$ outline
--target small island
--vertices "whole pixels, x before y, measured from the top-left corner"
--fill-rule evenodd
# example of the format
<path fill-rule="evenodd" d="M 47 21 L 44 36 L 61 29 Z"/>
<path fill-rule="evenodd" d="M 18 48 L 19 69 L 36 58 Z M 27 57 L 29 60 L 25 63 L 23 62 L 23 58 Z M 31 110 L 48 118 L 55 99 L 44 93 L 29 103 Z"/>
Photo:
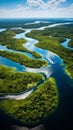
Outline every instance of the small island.
<path fill-rule="evenodd" d="M 30 53 L 31 54 L 36 58 L 41 58 L 41 55 L 36 52 L 33 51 L 32 53 L 32 51 L 27 49 L 23 46 L 27 41 L 23 38 L 17 39 L 15 38 L 16 34 L 24 33 L 26 31 L 24 29 L 20 30 L 22 29 L 7 29 L 6 31 L 0 32 L 0 44 L 2 45 L 6 45 L 7 47 L 7 48 L 19 51 L 24 52 Z"/>
<path fill-rule="evenodd" d="M 9 115 L 11 115 L 14 119 L 18 120 L 22 123 L 27 125 L 29 124 L 33 124 L 33 125 L 38 123 L 43 119 L 44 119 L 49 116 L 52 112 L 54 112 L 58 105 L 59 98 L 58 95 L 56 83 L 54 79 L 55 78 L 50 78 L 48 79 L 42 84 L 37 87 L 36 91 L 35 91 L 29 95 L 26 99 L 22 100 L 17 100 L 19 101 L 8 99 L 7 99 L 0 101 L 0 108 Z"/>
<path fill-rule="evenodd" d="M 31 67 L 35 68 L 39 68 L 45 66 L 47 66 L 48 65 L 46 60 L 42 60 L 32 59 L 27 56 L 26 55 L 14 52 L 4 51 L 0 51 L 0 55 L 9 59 L 16 62 L 22 64 L 20 65 L 24 65 L 28 67 L 29 67 L 33 68 Z"/>
<path fill-rule="evenodd" d="M 40 74 L 29 72 L 18 72 L 14 70 L 16 69 L 9 68 L 5 66 L 1 65 L 0 66 L 0 95 L 7 94 L 12 94 L 16 93 L 17 95 L 17 93 L 24 92 L 29 89 L 32 88 L 37 85 L 40 81 L 44 80 L 44 78 L 42 74 Z"/>
<path fill-rule="evenodd" d="M 0 108 L 6 115 L 10 117 L 15 121 L 22 126 L 35 126 L 38 124 L 46 122 L 49 119 L 55 115 L 57 120 L 56 119 L 57 122 L 59 116 L 60 118 L 62 113 L 64 115 L 66 108 L 73 111 L 73 109 L 67 107 L 67 101 L 71 100 L 71 97 L 73 97 L 72 91 L 73 65 L 73 50 L 69 48 L 68 47 L 72 47 L 73 38 L 72 37 L 72 33 L 73 25 L 71 24 L 65 25 L 56 20 L 56 22 L 52 20 L 52 22 L 44 24 L 39 24 L 34 24 L 32 25 L 27 23 L 23 25 L 22 23 L 20 29 L 17 25 L 17 28 L 12 28 L 13 24 L 11 27 L 1 30 L 0 35 L 0 57 L 1 61 L 0 68 Z M 67 48 L 61 43 L 65 43 L 65 40 L 67 43 Z M 51 120 L 55 122 L 55 117 Z M 63 108 L 63 112 L 59 113 Z M 39 28 L 33 28 L 34 26 L 36 27 L 37 26 Z M 66 105 L 63 105 L 63 100 L 64 102 Z M 70 93 L 66 92 L 69 90 Z M 65 83 L 62 82 L 65 80 Z M 68 38 L 69 42 L 67 42 Z M 28 27 L 29 29 L 26 28 Z"/>
<path fill-rule="evenodd" d="M 72 63 L 73 59 L 73 50 L 68 49 L 61 45 L 62 42 L 66 40 L 66 38 L 70 38 L 71 40 L 69 44 L 69 46 L 73 47 L 73 40 L 72 36 L 73 30 L 73 24 L 69 24 L 71 25 L 63 25 L 51 28 L 47 28 L 44 30 L 32 30 L 29 34 L 28 32 L 27 36 L 35 38 L 40 41 L 35 45 L 38 47 L 49 50 L 55 53 L 61 57 L 66 65 L 66 71 L 73 79 L 73 61 Z M 49 37 L 50 36 L 52 37 Z"/>

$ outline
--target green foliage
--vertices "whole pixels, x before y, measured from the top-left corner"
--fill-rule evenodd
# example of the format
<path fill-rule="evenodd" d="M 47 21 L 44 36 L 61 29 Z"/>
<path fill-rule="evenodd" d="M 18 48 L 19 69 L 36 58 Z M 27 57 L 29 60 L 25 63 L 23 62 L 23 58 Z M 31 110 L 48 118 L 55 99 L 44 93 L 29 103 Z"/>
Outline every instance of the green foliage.
<path fill-rule="evenodd" d="M 49 79 L 42 84 L 43 85 L 38 86 L 37 90 L 30 94 L 26 99 L 17 101 L 13 100 L 11 100 L 7 99 L 0 102 L 0 108 L 2 108 L 6 113 L 11 115 L 12 116 L 16 119 L 17 119 L 23 123 L 28 124 L 38 123 L 38 122 L 44 118 L 45 118 L 55 110 L 58 104 L 58 94 L 55 81 L 53 78 L 49 78 Z"/>
<path fill-rule="evenodd" d="M 43 76 L 40 74 L 33 73 L 27 72 L 17 72 L 13 69 L 9 68 L 5 66 L 1 66 L 0 64 L 0 92 L 1 94 L 6 93 L 15 93 L 22 92 L 34 86 L 36 86 L 36 85 L 39 81 L 43 80 Z"/>
<path fill-rule="evenodd" d="M 35 58 L 41 58 L 41 55 L 35 52 L 33 52 L 25 48 L 25 47 L 22 45 L 26 43 L 26 40 L 22 38 L 21 39 L 17 39 L 13 38 L 16 34 L 24 32 L 23 30 L 18 30 L 20 29 L 16 30 L 17 29 L 13 30 L 7 30 L 3 32 L 0 32 L 0 44 L 2 45 L 6 45 L 7 47 L 7 48 L 19 51 L 31 53 Z"/>
<path fill-rule="evenodd" d="M 6 51 L 0 51 L 0 55 L 4 57 L 7 57 L 9 59 L 19 63 L 28 67 L 39 68 L 48 64 L 47 63 L 45 60 L 42 60 L 32 59 L 27 56 L 23 54 L 17 53 Z"/>
<path fill-rule="evenodd" d="M 65 38 L 71 38 L 71 42 L 69 44 L 72 48 L 73 46 L 73 35 L 72 37 L 73 31 L 73 25 L 64 25 L 62 26 L 61 24 L 61 26 L 50 28 L 48 28 L 44 30 L 34 30 L 27 34 L 27 36 L 35 38 L 39 40 L 39 41 L 40 42 L 35 45 L 37 46 L 44 49 L 50 50 L 55 53 L 59 55 L 64 61 L 66 63 L 66 67 L 69 72 L 71 75 L 72 78 L 73 76 L 73 51 L 68 49 L 67 49 L 60 44 L 61 42 L 65 41 Z"/>
<path fill-rule="evenodd" d="M 52 23 L 45 23 L 39 22 L 41 23 L 37 23 L 24 25 L 23 26 L 26 30 L 27 28 L 29 29 L 32 28 L 30 29 L 39 28 L 45 26 L 47 26 L 51 24 Z"/>
<path fill-rule="evenodd" d="M 70 40 L 69 45 L 72 49 L 73 47 L 73 36 L 69 37 L 71 38 L 71 42 Z"/>
<path fill-rule="evenodd" d="M 0 21 L 0 28 L 15 28 L 13 27 L 17 28 L 15 27 L 19 28 L 17 27 L 21 28 L 20 27 L 27 29 L 28 27 L 28 29 L 33 28 L 38 28 L 44 26 L 50 25 L 52 23 L 42 23 L 44 22 L 31 24 L 26 25 L 24 24 L 25 20 L 21 21 L 22 20 L 17 20 L 16 22 L 14 21 L 10 22 L 9 20 L 9 22 L 5 21 L 7 22 Z M 29 23 L 30 23 L 29 19 L 28 21 L 25 21 Z M 32 22 L 34 22 L 33 20 Z"/>

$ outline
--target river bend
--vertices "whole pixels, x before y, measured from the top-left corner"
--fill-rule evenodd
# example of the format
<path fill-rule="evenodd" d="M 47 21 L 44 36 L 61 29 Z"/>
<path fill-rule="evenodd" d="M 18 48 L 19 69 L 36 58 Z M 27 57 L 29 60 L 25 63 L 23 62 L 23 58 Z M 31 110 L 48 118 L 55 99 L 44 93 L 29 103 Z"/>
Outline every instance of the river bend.
<path fill-rule="evenodd" d="M 36 47 L 35 45 L 38 41 L 38 40 L 31 38 L 27 37 L 26 34 L 30 32 L 32 32 L 30 31 L 34 29 L 24 29 L 20 28 L 23 30 L 26 30 L 23 33 L 17 34 L 16 35 L 14 38 L 21 39 L 19 38 L 23 38 L 27 40 L 27 43 L 22 46 L 26 47 L 29 50 L 34 51 L 38 53 L 43 57 L 41 58 L 47 60 L 48 64 L 48 66 L 39 68 L 38 69 L 34 68 L 30 68 L 19 64 L 19 63 L 14 62 L 8 59 L 1 56 L 0 57 L 0 64 L 3 64 L 9 67 L 13 67 L 17 69 L 17 71 L 33 72 L 36 73 L 42 73 L 46 75 L 46 78 L 48 78 L 53 74 L 51 73 L 55 73 L 56 72 L 58 67 L 61 67 L 63 71 L 64 67 L 60 65 L 62 64 L 60 63 L 63 63 L 62 59 L 58 56 L 52 52 L 47 50 Z M 31 88 L 33 89 L 26 91 L 28 92 L 23 92 L 22 94 L 12 95 L 14 94 L 8 95 L 0 96 L 0 99 L 5 99 L 7 98 L 17 100 L 24 99 L 31 94 L 34 90 L 34 88 Z M 31 58 L 35 58 L 32 55 L 32 54 L 24 52 L 12 50 L 13 49 L 9 49 L 5 46 L 0 45 L 0 49 L 1 51 L 6 50 L 10 51 L 11 52 L 16 52 L 25 54 Z M 33 30 L 43 30 L 48 27 L 48 28 L 50 27 L 54 27 L 65 24 L 71 24 L 69 23 L 57 23 L 59 24 L 54 24 L 47 26 L 46 26 L 36 29 Z M 67 48 L 69 49 L 73 49 L 69 47 L 68 46 L 68 42 L 69 44 L 70 40 L 69 38 L 66 38 L 66 41 L 61 43 L 61 45 L 62 45 Z M 5 29 L 0 29 L 0 32 L 7 30 Z"/>

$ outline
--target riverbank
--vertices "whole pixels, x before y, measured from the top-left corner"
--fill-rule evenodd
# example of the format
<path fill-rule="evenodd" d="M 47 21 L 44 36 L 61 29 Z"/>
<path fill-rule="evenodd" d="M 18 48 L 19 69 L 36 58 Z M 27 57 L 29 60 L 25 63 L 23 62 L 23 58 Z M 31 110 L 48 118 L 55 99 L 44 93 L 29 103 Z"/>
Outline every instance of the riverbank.
<path fill-rule="evenodd" d="M 65 69 L 65 73 L 71 77 L 69 78 L 73 78 L 70 73 L 67 69 Z"/>
<path fill-rule="evenodd" d="M 68 70 L 71 75 L 72 78 L 73 76 L 73 61 L 72 63 L 73 59 L 73 50 L 71 50 L 67 48 L 66 48 L 59 43 L 63 43 L 61 42 L 64 41 L 63 37 L 65 36 L 70 37 L 71 34 L 72 36 L 72 29 L 71 27 L 70 29 L 71 25 L 64 25 L 62 28 L 62 26 L 58 27 L 55 27 L 47 29 L 40 31 L 42 30 L 34 30 L 27 34 L 27 36 L 35 38 L 40 41 L 35 45 L 38 47 L 49 50 L 55 53 L 61 57 L 66 65 L 66 69 Z M 52 37 L 49 37 L 50 34 Z M 63 33 L 64 30 L 64 35 Z M 64 27 L 65 26 L 65 29 Z M 57 38 L 58 37 L 60 38 Z"/>
<path fill-rule="evenodd" d="M 25 29 L 21 29 L 17 28 L 19 29 L 13 29 L 1 30 L 4 32 L 0 32 L 0 43 L 1 45 L 5 45 L 8 49 L 12 49 L 17 51 L 26 52 L 33 55 L 35 58 L 41 58 L 41 55 L 36 52 L 31 52 L 33 51 L 26 49 L 27 48 L 23 47 L 23 43 L 24 44 L 28 41 L 24 39 Z M 22 38 L 18 38 L 17 40 L 16 35 L 18 35 L 21 34 L 24 36 Z"/>
<path fill-rule="evenodd" d="M 41 54 L 42 54 L 42 59 L 45 59 L 51 67 L 51 72 L 54 72 L 52 73 L 51 73 L 54 78 L 49 78 L 47 81 L 45 77 L 45 82 L 43 83 L 42 81 L 41 85 L 38 85 L 36 91 L 32 92 L 28 97 L 24 99 L 24 97 L 20 97 L 22 95 L 18 94 L 19 98 L 19 101 L 15 100 L 11 100 L 9 96 L 10 99 L 7 99 L 1 100 L 0 105 L 1 107 L 7 115 L 12 116 L 14 121 L 14 119 L 20 122 L 24 127 L 25 123 L 28 127 L 30 125 L 32 128 L 35 124 L 36 125 L 41 122 L 47 122 L 48 120 L 48 124 L 51 129 L 52 125 L 54 129 L 55 128 L 54 125 L 55 123 L 55 126 L 59 126 L 60 129 L 60 127 L 58 123 L 62 123 L 61 122 L 65 123 L 65 121 L 72 119 L 70 117 L 70 116 L 73 117 L 72 113 L 73 109 L 72 104 L 73 90 L 71 86 L 71 79 L 65 74 L 63 66 L 60 64 L 62 63 L 61 61 L 62 59 L 54 53 L 48 50 L 39 48 L 34 46 L 37 40 L 31 38 L 31 42 L 29 42 L 29 38 L 28 37 L 24 37 L 28 39 L 27 45 L 28 43 L 28 48 L 29 50 L 32 46 L 34 48 L 30 49 L 33 51 L 33 50 Z M 54 38 L 49 36 L 50 40 L 47 44 L 47 42 L 48 36 L 44 36 L 40 37 L 40 33 L 38 28 L 38 35 L 40 39 L 41 37 L 41 42 L 45 40 L 46 46 L 47 49 L 48 45 L 52 44 L 52 48 L 54 47 L 55 51 L 58 46 L 59 48 L 58 43 L 60 43 L 62 39 L 63 38 L 59 39 L 54 37 Z M 48 77 L 47 78 L 51 75 L 49 75 L 50 72 L 49 65 L 48 66 L 44 67 L 41 69 L 39 68 L 36 69 L 36 74 L 37 72 L 37 70 L 41 70 L 41 74 L 45 73 Z M 28 68 L 27 71 L 29 70 L 30 71 L 35 70 L 34 68 Z M 42 28 L 42 34 L 43 32 L 45 27 L 43 27 L 39 29 L 41 30 Z M 45 30 L 45 34 L 42 35 L 46 35 L 46 31 Z M 57 86 L 58 84 L 58 92 L 57 90 Z M 42 69 L 43 69 L 45 71 L 42 71 Z M 66 126 L 68 123 L 67 121 Z M 54 27 L 54 25 L 51 26 Z M 56 46 L 54 46 L 55 43 Z M 26 71 L 26 70 L 27 69 L 23 70 Z M 35 35 L 36 37 L 36 32 Z M 61 54 L 63 55 L 62 52 Z M 24 96 L 23 94 L 22 96 Z M 60 97 L 60 101 L 59 99 Z M 56 25 L 57 27 L 57 24 Z M 53 41 L 53 44 L 52 43 Z M 57 82 L 57 85 L 56 84 Z M 16 98 L 16 95 L 15 96 Z M 64 122 L 63 121 L 64 119 Z"/>
<path fill-rule="evenodd" d="M 50 114 L 54 112 L 57 107 L 59 98 L 58 95 L 58 93 L 55 80 L 52 78 L 48 78 L 50 79 L 46 80 L 43 84 L 39 85 L 37 89 L 26 98 L 24 99 L 26 100 L 20 100 L 18 101 L 14 100 L 6 99 L 2 101 L 0 101 L 0 108 L 6 112 L 6 113 L 11 115 L 14 118 L 18 120 L 23 124 L 34 124 L 32 125 L 39 123 L 42 119 L 47 117 Z"/>
<path fill-rule="evenodd" d="M 21 64 L 22 65 L 26 65 L 24 66 L 35 68 L 39 68 L 45 66 L 46 66 L 49 64 L 45 61 L 47 60 L 42 60 L 32 59 L 27 56 L 23 54 L 18 53 L 14 52 L 16 53 L 13 52 L 5 51 L 0 51 L 0 55 L 14 61 Z"/>
<path fill-rule="evenodd" d="M 28 89 L 32 88 L 37 85 L 40 81 L 44 80 L 44 78 L 42 74 L 38 74 L 33 72 L 18 72 L 11 68 L 5 67 L 7 66 L 0 65 L 0 94 L 4 95 L 5 94 L 14 94 L 15 93 L 16 94 L 22 92 L 24 92 Z"/>

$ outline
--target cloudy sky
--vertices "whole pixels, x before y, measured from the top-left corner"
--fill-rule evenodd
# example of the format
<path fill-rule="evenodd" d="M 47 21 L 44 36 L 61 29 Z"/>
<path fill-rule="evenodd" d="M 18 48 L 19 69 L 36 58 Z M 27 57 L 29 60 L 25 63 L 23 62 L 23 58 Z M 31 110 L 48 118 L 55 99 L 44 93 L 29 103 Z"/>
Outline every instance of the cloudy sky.
<path fill-rule="evenodd" d="M 46 17 L 47 18 L 53 18 L 57 17 L 60 18 L 58 17 L 65 18 L 63 17 L 69 18 L 73 18 L 73 0 L 1 0 L 0 3 L 0 18 L 42 18 Z"/>

